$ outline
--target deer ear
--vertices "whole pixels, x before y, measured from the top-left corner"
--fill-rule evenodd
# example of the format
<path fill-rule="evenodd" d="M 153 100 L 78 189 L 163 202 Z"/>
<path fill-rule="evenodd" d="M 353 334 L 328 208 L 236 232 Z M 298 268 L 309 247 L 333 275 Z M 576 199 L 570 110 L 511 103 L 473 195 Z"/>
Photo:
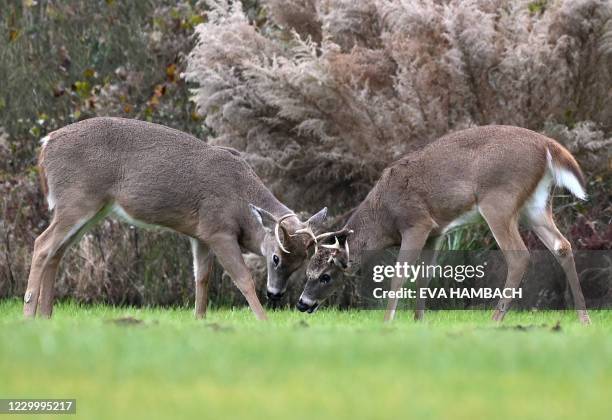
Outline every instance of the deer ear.
<path fill-rule="evenodd" d="M 254 204 L 249 204 L 249 207 L 252 213 L 259 223 L 265 228 L 272 230 L 274 229 L 277 222 L 274 216 L 270 213 L 265 210 L 253 205 Z"/>
<path fill-rule="evenodd" d="M 309 218 L 305 223 L 310 226 L 314 229 L 313 230 L 318 228 L 323 224 L 327 217 L 327 207 L 324 207 L 318 212 Z"/>

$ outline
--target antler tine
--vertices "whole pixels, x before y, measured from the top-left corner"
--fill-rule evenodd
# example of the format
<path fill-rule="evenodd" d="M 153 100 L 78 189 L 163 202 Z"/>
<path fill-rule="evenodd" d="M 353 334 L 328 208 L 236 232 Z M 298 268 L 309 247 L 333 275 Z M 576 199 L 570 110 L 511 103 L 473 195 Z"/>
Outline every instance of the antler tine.
<path fill-rule="evenodd" d="M 280 221 L 278 221 L 275 226 L 275 237 L 277 242 L 279 246 L 282 251 L 288 254 L 290 254 L 290 251 L 287 250 L 282 243 L 280 239 L 280 233 L 279 235 L 280 227 Z"/>
<path fill-rule="evenodd" d="M 281 226 L 282 221 L 288 218 L 293 217 L 297 217 L 294 213 L 290 212 L 276 219 L 276 223 L 274 231 L 275 231 L 275 238 L 278 244 L 282 251 L 290 255 L 290 251 L 287 250 L 282 243 L 280 239 L 280 233 L 279 233 Z"/>
<path fill-rule="evenodd" d="M 353 234 L 355 232 L 346 228 L 336 232 L 330 232 L 323 234 L 317 236 L 318 239 L 323 239 L 329 237 L 333 235 L 334 237 L 334 244 L 329 245 L 325 244 L 320 245 L 324 248 L 336 250 L 342 250 L 342 246 L 340 245 L 337 234 L 338 235 L 341 233 Z M 346 255 L 347 265 L 350 264 L 350 252 L 348 240 L 344 240 L 344 248 Z M 333 252 L 328 261 L 328 263 L 335 259 Z M 345 269 L 346 267 L 342 268 Z"/>
<path fill-rule="evenodd" d="M 344 244 L 346 253 L 346 255 L 347 265 L 350 261 L 350 253 L 349 249 L 348 240 L 346 240 Z"/>
<path fill-rule="evenodd" d="M 335 237 L 335 241 L 334 244 L 329 245 L 323 244 L 321 245 L 323 248 L 340 250 L 342 249 L 337 237 Z"/>

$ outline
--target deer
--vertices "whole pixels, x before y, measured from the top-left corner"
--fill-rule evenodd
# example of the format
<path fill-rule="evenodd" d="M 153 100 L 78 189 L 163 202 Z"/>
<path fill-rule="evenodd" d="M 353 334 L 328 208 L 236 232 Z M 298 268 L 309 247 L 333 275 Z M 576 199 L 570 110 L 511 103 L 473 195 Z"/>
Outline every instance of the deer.
<path fill-rule="evenodd" d="M 570 243 L 560 232 L 554 223 L 551 202 L 551 187 L 562 186 L 582 201 L 587 199 L 584 176 L 575 158 L 559 142 L 533 131 L 513 126 L 491 125 L 470 128 L 445 135 L 420 149 L 405 155 L 384 169 L 380 178 L 365 198 L 352 213 L 342 229 L 317 235 L 318 249 L 308 261 L 306 269 L 306 284 L 297 304 L 298 310 L 312 313 L 347 278 L 356 273 L 363 262 L 364 251 L 374 251 L 399 246 L 398 264 L 415 264 L 423 249 L 431 249 L 435 259 L 440 239 L 449 230 L 481 215 L 488 226 L 505 259 L 507 270 L 505 288 L 518 288 L 528 265 L 529 253 L 519 233 L 519 222 L 524 221 L 561 265 L 567 278 L 579 320 L 582 324 L 589 324 L 590 320 L 577 274 Z M 417 281 L 415 320 L 424 319 L 424 300 L 420 298 L 420 289 L 428 286 L 430 279 L 421 277 Z M 498 302 L 492 316 L 493 321 L 502 322 L 512 300 L 511 296 L 503 296 Z M 393 320 L 399 299 L 391 297 L 388 301 L 385 322 Z M 398 291 L 404 280 L 396 276 L 391 281 L 390 291 Z"/>
<path fill-rule="evenodd" d="M 304 222 L 290 209 L 277 199 L 235 149 L 211 145 L 189 134 L 164 126 L 132 119 L 101 117 L 84 120 L 64 127 L 43 138 L 38 160 L 40 180 L 52 215 L 49 226 L 35 240 L 23 311 L 26 318 L 52 316 L 55 279 L 61 259 L 67 248 L 96 223 L 108 215 L 113 215 L 135 226 L 165 228 L 187 236 L 191 242 L 195 283 L 195 317 L 205 318 L 208 301 L 208 284 L 215 256 L 241 292 L 258 320 L 266 320 L 267 316 L 257 296 L 254 281 L 242 257 L 242 251 L 254 252 L 267 258 L 267 299 L 279 300 L 285 290 L 289 276 L 302 266 L 307 257 L 307 251 L 315 237 L 314 230 L 326 219 L 327 209 L 323 209 Z"/>

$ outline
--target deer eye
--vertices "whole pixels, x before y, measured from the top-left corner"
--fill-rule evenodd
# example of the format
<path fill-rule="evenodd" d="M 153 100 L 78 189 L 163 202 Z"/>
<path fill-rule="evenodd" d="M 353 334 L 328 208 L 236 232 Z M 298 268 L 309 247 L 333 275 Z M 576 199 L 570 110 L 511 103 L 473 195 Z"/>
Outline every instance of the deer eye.
<path fill-rule="evenodd" d="M 330 275 L 325 273 L 326 274 L 322 274 L 319 278 L 320 283 L 325 284 L 329 283 L 331 280 L 331 279 Z"/>
<path fill-rule="evenodd" d="M 275 267 L 279 267 L 278 266 L 280 262 L 280 261 L 279 257 L 275 254 L 274 256 L 273 254 L 273 262 Z"/>

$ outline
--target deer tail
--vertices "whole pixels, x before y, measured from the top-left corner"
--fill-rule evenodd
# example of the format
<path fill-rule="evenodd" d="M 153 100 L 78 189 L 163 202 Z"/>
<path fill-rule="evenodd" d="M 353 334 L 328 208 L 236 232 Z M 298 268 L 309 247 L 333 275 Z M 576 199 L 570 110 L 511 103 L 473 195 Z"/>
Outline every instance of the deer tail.
<path fill-rule="evenodd" d="M 570 191 L 574 196 L 582 200 L 586 200 L 587 198 L 585 177 L 579 165 L 576 160 L 570 152 L 556 141 L 550 140 L 547 150 L 547 158 L 548 168 L 553 178 L 556 185 L 563 187 Z"/>

